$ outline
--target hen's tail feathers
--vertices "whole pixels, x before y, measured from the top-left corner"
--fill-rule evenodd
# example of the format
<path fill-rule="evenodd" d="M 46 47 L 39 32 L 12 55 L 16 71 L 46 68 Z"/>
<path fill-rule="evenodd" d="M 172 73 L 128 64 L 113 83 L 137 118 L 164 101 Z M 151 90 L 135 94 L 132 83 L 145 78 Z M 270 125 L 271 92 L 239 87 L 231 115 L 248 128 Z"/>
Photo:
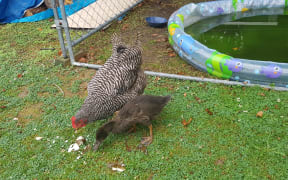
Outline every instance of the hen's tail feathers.
<path fill-rule="evenodd" d="M 167 103 L 171 100 L 171 96 L 170 95 L 162 97 L 164 99 L 160 100 L 162 101 L 161 104 L 161 108 L 162 108 L 167 105 Z"/>
<path fill-rule="evenodd" d="M 136 46 L 142 50 L 140 51 L 143 51 L 142 46 L 142 40 L 141 40 L 143 37 L 142 33 L 138 31 L 137 34 L 136 38 L 135 43 Z"/>
<path fill-rule="evenodd" d="M 164 102 L 165 106 L 171 99 L 171 96 L 169 95 L 167 96 L 165 96 L 164 98 Z"/>
<path fill-rule="evenodd" d="M 117 52 L 117 48 L 120 46 L 124 46 L 124 45 L 121 39 L 117 34 L 118 33 L 113 33 L 111 40 L 113 47 L 113 52 Z"/>

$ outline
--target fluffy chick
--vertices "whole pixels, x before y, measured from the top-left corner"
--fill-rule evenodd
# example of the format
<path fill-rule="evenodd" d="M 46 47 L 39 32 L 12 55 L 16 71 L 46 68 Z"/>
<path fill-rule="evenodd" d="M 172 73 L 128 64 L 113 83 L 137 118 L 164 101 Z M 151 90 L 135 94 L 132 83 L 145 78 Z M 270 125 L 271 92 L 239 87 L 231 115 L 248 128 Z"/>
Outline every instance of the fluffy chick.
<path fill-rule="evenodd" d="M 124 132 L 128 130 L 137 124 L 141 124 L 150 128 L 150 136 L 145 138 L 143 144 L 151 144 L 153 139 L 152 126 L 151 122 L 154 116 L 158 115 L 167 103 L 170 101 L 171 97 L 169 96 L 158 96 L 146 95 L 138 96 L 131 101 L 124 105 L 124 106 L 116 115 L 112 120 L 106 123 L 96 131 L 96 141 L 93 147 L 93 150 L 96 151 L 99 147 L 102 142 L 106 139 L 110 132 L 115 134 Z"/>

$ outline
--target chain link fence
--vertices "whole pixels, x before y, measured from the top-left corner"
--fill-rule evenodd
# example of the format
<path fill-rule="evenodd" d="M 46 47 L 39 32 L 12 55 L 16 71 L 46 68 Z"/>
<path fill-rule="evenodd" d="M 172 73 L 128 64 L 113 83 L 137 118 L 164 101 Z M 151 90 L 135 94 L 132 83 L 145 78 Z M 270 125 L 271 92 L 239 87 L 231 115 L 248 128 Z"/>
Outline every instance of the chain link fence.
<path fill-rule="evenodd" d="M 90 36 L 94 33 L 100 30 L 111 23 L 111 22 L 124 14 L 143 0 L 51 0 L 51 4 L 53 11 L 55 24 L 52 26 L 57 29 L 63 57 L 67 58 L 69 53 L 70 62 L 72 66 L 73 65 L 93 68 L 97 68 L 102 67 L 99 65 L 76 62 L 75 59 L 75 55 L 73 51 L 73 47 L 81 42 Z"/>
<path fill-rule="evenodd" d="M 51 2 L 51 6 L 53 10 L 55 24 L 53 25 L 57 30 L 62 52 L 62 57 L 67 58 L 69 53 L 69 56 L 71 65 L 91 68 L 98 69 L 103 66 L 97 64 L 93 64 L 78 62 L 75 61 L 75 55 L 74 57 L 73 47 L 89 37 L 96 32 L 106 27 L 114 20 L 121 16 L 144 0 L 44 0 Z M 256 84 L 244 84 L 240 82 L 206 78 L 164 73 L 158 72 L 148 71 L 144 71 L 147 75 L 186 80 L 190 80 L 194 81 L 205 82 L 217 83 L 229 85 L 253 86 Z M 287 90 L 287 88 L 276 87 L 273 89 L 280 90 Z M 210 0 L 198 0 L 201 2 L 212 1 Z M 260 85 L 262 87 L 271 88 L 270 86 Z"/>

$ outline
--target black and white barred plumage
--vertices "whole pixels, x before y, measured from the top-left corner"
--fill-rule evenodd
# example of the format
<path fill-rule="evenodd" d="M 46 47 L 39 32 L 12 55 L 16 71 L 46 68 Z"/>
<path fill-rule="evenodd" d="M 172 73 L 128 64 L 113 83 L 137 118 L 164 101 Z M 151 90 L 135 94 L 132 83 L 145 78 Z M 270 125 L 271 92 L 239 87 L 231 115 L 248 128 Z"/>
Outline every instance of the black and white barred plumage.
<path fill-rule="evenodd" d="M 146 76 L 141 68 L 142 62 L 142 51 L 140 39 L 141 35 L 139 32 L 134 45 L 130 47 L 124 44 L 118 36 L 115 33 L 112 38 L 113 50 L 112 55 L 106 62 L 103 67 L 98 70 L 92 80 L 88 84 L 87 91 L 88 89 L 88 95 L 83 105 L 74 118 L 74 123 L 72 122 L 73 127 L 76 128 L 84 126 L 89 123 L 98 120 L 106 118 L 111 115 L 116 111 L 122 108 L 126 103 L 134 98 L 139 95 L 143 93 L 146 86 Z"/>

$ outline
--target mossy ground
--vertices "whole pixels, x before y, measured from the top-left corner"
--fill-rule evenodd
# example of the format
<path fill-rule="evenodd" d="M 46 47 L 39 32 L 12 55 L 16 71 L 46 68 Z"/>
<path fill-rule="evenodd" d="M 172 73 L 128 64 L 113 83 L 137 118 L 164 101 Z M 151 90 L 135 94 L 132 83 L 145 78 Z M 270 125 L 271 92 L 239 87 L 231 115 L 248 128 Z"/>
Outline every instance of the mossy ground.
<path fill-rule="evenodd" d="M 80 151 L 67 153 L 69 146 L 81 135 L 87 139 L 87 144 L 93 144 L 96 130 L 105 120 L 97 122 L 81 129 L 76 132 L 72 129 L 70 119 L 81 106 L 87 94 L 86 86 L 96 70 L 86 68 L 54 66 L 53 61 L 60 49 L 56 31 L 50 28 L 53 22 L 46 20 L 41 22 L 0 25 L 0 106 L 0 179 L 138 179 L 271 179 L 288 179 L 288 148 L 287 144 L 288 120 L 288 93 L 254 87 L 227 86 L 216 84 L 183 81 L 153 77 L 149 77 L 149 84 L 144 94 L 163 95 L 171 94 L 172 100 L 155 120 L 153 124 L 154 130 L 154 142 L 145 149 L 137 149 L 141 137 L 148 134 L 148 129 L 140 126 L 135 133 L 109 136 L 100 148 L 98 152 L 84 151 L 84 146 L 80 146 Z M 147 1 L 141 8 L 137 8 L 130 12 L 122 23 L 114 23 L 106 31 L 97 33 L 81 44 L 78 49 L 86 47 L 90 52 L 95 51 L 94 58 L 88 59 L 92 63 L 100 60 L 104 62 L 109 56 L 111 52 L 111 46 L 109 40 L 113 31 L 117 31 L 124 35 L 137 32 L 137 22 L 132 21 L 139 17 L 139 26 L 144 27 L 144 21 L 140 21 L 151 9 L 153 1 Z M 150 70 L 169 72 L 191 75 L 208 76 L 186 64 L 178 57 L 170 57 L 165 46 L 153 41 L 149 35 L 144 44 L 144 61 L 149 62 L 149 57 L 154 59 L 150 63 L 144 63 L 145 69 Z M 125 172 L 115 172 L 110 169 L 113 164 L 125 164 Z M 160 29 L 154 30 L 147 27 L 153 33 L 165 36 L 166 30 Z M 122 32 L 121 27 L 125 23 L 129 24 L 129 32 Z M 192 122 L 184 128 L 182 121 L 191 119 L 192 117 Z M 56 51 L 44 51 L 39 48 L 56 48 Z M 259 111 L 263 111 L 263 117 L 255 117 Z M 175 8 L 179 7 L 187 2 L 178 3 Z M 44 137 L 39 142 L 35 137 Z M 163 59 L 168 62 L 163 64 Z M 147 44 L 156 45 L 151 47 Z"/>

